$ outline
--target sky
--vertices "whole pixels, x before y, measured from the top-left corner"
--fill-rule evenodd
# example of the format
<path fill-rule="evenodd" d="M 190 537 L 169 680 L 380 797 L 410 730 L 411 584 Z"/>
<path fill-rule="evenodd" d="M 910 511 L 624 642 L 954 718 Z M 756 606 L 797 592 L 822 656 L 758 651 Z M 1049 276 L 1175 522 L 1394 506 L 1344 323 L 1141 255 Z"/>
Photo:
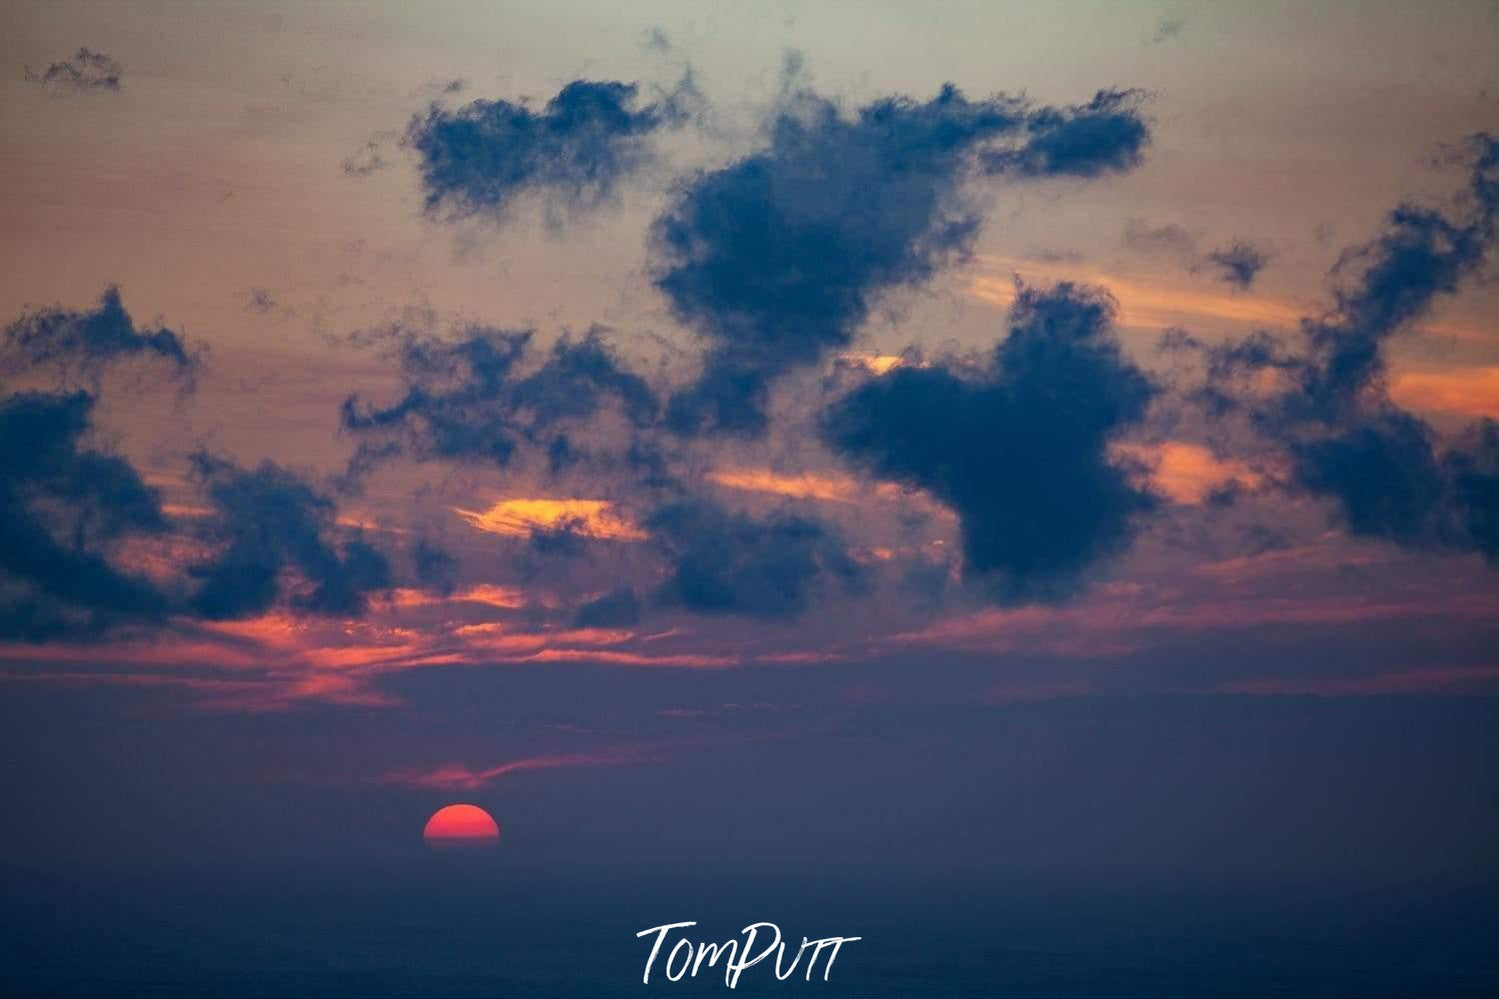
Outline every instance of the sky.
<path fill-rule="evenodd" d="M 471 799 L 495 811 L 520 862 L 823 864 L 1450 878 L 1499 875 L 1492 759 L 1499 653 L 1499 270 L 1499 6 L 1492 4 L 904 4 L 69 3 L 6 3 L 0 42 L 0 709 L 5 715 L 5 840 L 36 863 L 118 864 L 327 852 L 362 828 L 355 852 L 399 853 L 438 804 Z"/>

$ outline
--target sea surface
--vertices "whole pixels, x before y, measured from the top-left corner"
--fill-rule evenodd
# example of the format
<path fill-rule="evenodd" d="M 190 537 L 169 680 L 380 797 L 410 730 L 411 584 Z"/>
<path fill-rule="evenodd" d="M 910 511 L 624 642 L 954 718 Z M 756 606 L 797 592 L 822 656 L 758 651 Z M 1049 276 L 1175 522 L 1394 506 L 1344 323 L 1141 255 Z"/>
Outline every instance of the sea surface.
<path fill-rule="evenodd" d="M 1457 997 L 1499 996 L 1499 894 L 1492 891 L 1243 886 L 1223 890 L 1185 883 L 1096 885 L 1077 878 L 940 878 L 807 874 L 766 878 L 499 870 L 465 858 L 435 857 L 389 865 L 352 863 L 98 873 L 7 873 L 0 911 L 0 992 L 7 996 L 398 997 L 725 995 L 1091 997 L 1236 996 Z M 774 921 L 797 944 L 803 936 L 861 936 L 843 949 L 828 979 L 775 981 L 768 962 L 749 968 L 731 994 L 718 970 L 670 983 L 656 966 L 649 986 L 640 981 L 650 946 L 640 929 L 694 919 L 693 940 L 726 941 L 754 920 Z"/>

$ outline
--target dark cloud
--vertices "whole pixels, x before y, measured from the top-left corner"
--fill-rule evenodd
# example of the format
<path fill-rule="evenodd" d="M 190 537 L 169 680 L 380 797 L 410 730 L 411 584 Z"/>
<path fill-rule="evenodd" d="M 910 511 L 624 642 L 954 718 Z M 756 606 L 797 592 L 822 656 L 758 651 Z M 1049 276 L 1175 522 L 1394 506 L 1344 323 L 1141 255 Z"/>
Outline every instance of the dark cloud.
<path fill-rule="evenodd" d="M 1209 252 L 1204 259 L 1206 264 L 1217 271 L 1222 281 L 1241 289 L 1247 289 L 1252 285 L 1257 275 L 1270 261 L 1269 253 L 1251 243 L 1240 240 L 1225 248 Z"/>
<path fill-rule="evenodd" d="M 417 581 L 423 586 L 445 595 L 453 591 L 459 560 L 449 552 L 433 543 L 428 538 L 422 537 L 417 542 L 412 551 L 412 561 Z"/>
<path fill-rule="evenodd" d="M 516 196 L 529 191 L 554 194 L 573 207 L 593 207 L 611 197 L 619 181 L 651 160 L 650 136 L 659 130 L 684 124 L 695 112 L 700 100 L 689 74 L 674 91 L 642 104 L 636 84 L 579 80 L 568 84 L 539 111 L 504 100 L 476 100 L 454 111 L 435 104 L 408 124 L 404 142 L 418 153 L 427 213 L 454 220 L 481 214 L 501 216 Z"/>
<path fill-rule="evenodd" d="M 1301 387 L 1315 413 L 1330 415 L 1355 405 L 1360 394 L 1383 375 L 1382 346 L 1386 340 L 1426 313 L 1437 295 L 1454 293 L 1462 280 L 1480 268 L 1493 238 L 1495 210 L 1499 208 L 1499 199 L 1491 188 L 1479 214 L 1469 222 L 1459 222 L 1433 210 L 1405 204 L 1392 213 L 1385 231 L 1369 243 L 1345 252 L 1334 270 L 1335 279 L 1356 272 L 1352 280 L 1342 280 L 1336 289 L 1337 307 L 1326 316 L 1302 323 L 1311 348 Z M 1493 174 L 1499 161 L 1499 145 L 1489 139 L 1485 163 L 1478 164 L 1475 182 L 1481 181 L 1484 169 Z"/>
<path fill-rule="evenodd" d="M 1459 528 L 1469 544 L 1493 563 L 1499 563 L 1499 423 L 1485 418 L 1469 428 L 1464 439 L 1446 455 L 1443 468 L 1455 506 L 1460 512 Z"/>
<path fill-rule="evenodd" d="M 682 500 L 658 507 L 644 523 L 671 560 L 668 578 L 657 593 L 665 606 L 679 606 L 702 614 L 733 614 L 764 618 L 797 617 L 809 607 L 815 587 L 825 582 L 836 582 L 848 590 L 862 587 L 862 569 L 849 555 L 840 536 L 826 525 L 800 516 L 774 514 L 764 518 L 728 511 L 703 500 Z"/>
<path fill-rule="evenodd" d="M 1484 135 L 1473 140 L 1474 155 L 1468 193 L 1471 204 L 1469 216 L 1463 219 L 1413 204 L 1401 204 L 1390 216 L 1383 231 L 1367 243 L 1344 251 L 1333 270 L 1335 307 L 1322 317 L 1302 321 L 1308 350 L 1295 391 L 1282 400 L 1287 420 L 1334 420 L 1357 409 L 1368 389 L 1377 389 L 1384 371 L 1381 347 L 1391 337 L 1424 315 L 1439 295 L 1455 293 L 1461 281 L 1479 270 L 1493 241 L 1496 214 L 1499 210 L 1499 141 Z"/>
<path fill-rule="evenodd" d="M 1499 559 L 1490 512 L 1475 506 L 1493 498 L 1493 424 L 1486 420 L 1444 451 L 1435 431 L 1419 418 L 1396 407 L 1385 392 L 1384 344 L 1427 314 L 1437 297 L 1453 293 L 1482 267 L 1493 244 L 1499 204 L 1499 140 L 1481 134 L 1470 141 L 1470 180 L 1457 207 L 1448 212 L 1406 203 L 1395 208 L 1376 237 L 1343 253 L 1332 272 L 1335 306 L 1323 316 L 1302 320 L 1302 343 L 1288 346 L 1264 335 L 1204 352 L 1208 359 L 1207 393 L 1215 400 L 1215 412 L 1246 412 L 1261 432 L 1285 445 L 1293 456 L 1293 479 L 1301 488 L 1334 499 L 1350 532 L 1407 545 L 1479 551 L 1491 560 Z M 1289 386 L 1267 401 L 1245 397 L 1241 387 L 1258 371 L 1278 369 Z"/>
<path fill-rule="evenodd" d="M 402 399 L 388 407 L 369 406 L 354 395 L 344 401 L 342 427 L 362 440 L 351 471 L 356 476 L 378 462 L 402 454 L 419 459 L 479 460 L 501 466 L 508 464 L 518 446 L 526 442 L 544 449 L 555 468 L 581 455 L 564 431 L 566 427 L 594 416 L 609 403 L 615 404 L 628 422 L 639 427 L 656 419 L 657 399 L 645 380 L 621 366 L 597 326 L 580 338 L 562 337 L 540 365 L 525 370 L 532 332 L 472 327 L 451 343 L 408 332 L 398 334 L 400 364 L 406 387 Z"/>
<path fill-rule="evenodd" d="M 95 310 L 83 311 L 51 307 L 27 312 L 6 327 L 0 354 L 9 373 L 38 370 L 70 381 L 78 377 L 96 380 L 107 366 L 124 358 L 142 356 L 165 360 L 178 376 L 190 377 L 198 365 L 198 356 L 189 351 L 180 335 L 167 328 L 138 328 L 124 307 L 118 287 L 112 285 L 105 290 Z"/>
<path fill-rule="evenodd" d="M 1448 526 L 1434 523 L 1434 516 L 1444 503 L 1444 488 L 1434 447 L 1434 434 L 1421 420 L 1392 406 L 1352 419 L 1332 433 L 1292 442 L 1298 481 L 1307 489 L 1339 498 L 1349 529 L 1355 534 L 1384 538 L 1409 545 L 1433 541 L 1448 533 Z"/>
<path fill-rule="evenodd" d="M 389 565 L 382 554 L 358 537 L 339 545 L 329 539 L 334 532 L 335 503 L 295 475 L 267 460 L 254 470 L 244 470 L 226 460 L 202 453 L 193 456 L 194 470 L 216 512 L 202 527 L 206 540 L 220 548 L 214 557 L 188 569 L 201 582 L 192 602 L 195 613 L 213 620 L 255 615 L 270 609 L 280 601 L 285 577 L 295 577 L 289 604 L 297 610 L 338 615 L 362 614 L 366 593 L 390 586 Z"/>
<path fill-rule="evenodd" d="M 574 619 L 574 626 L 582 628 L 622 628 L 635 626 L 640 619 L 642 611 L 641 603 L 633 589 L 626 587 L 612 591 L 586 603 L 579 608 Z"/>
<path fill-rule="evenodd" d="M 879 478 L 926 490 L 960 517 L 965 576 L 983 582 L 1001 601 L 1051 599 L 1070 593 L 1087 567 L 1127 546 L 1132 536 L 1134 516 L 1151 508 L 1153 498 L 1133 485 L 1126 471 L 1109 462 L 1108 444 L 1143 416 L 1155 389 L 1145 375 L 1123 355 L 1112 327 L 1114 305 L 1105 293 L 1062 284 L 1048 290 L 1021 288 L 1012 311 L 1010 331 L 981 370 L 969 373 L 954 365 L 898 368 L 853 390 L 825 413 L 822 432 L 832 447 Z"/>
<path fill-rule="evenodd" d="M 1487 418 L 1474 423 L 1446 450 L 1432 428 L 1418 417 L 1389 404 L 1349 419 L 1324 433 L 1291 441 L 1297 485 L 1335 499 L 1346 525 L 1353 534 L 1387 540 L 1408 547 L 1478 552 L 1494 565 L 1499 562 L 1499 425 Z"/>
<path fill-rule="evenodd" d="M 167 600 L 150 581 L 115 568 L 106 556 L 111 544 L 128 533 L 159 532 L 165 527 L 157 492 L 145 484 L 126 460 L 82 447 L 95 400 L 85 392 L 66 394 L 22 393 L 0 400 L 0 636 L 35 641 L 59 636 L 92 634 L 117 621 L 152 619 L 165 613 Z"/>
<path fill-rule="evenodd" d="M 677 317 L 707 339 L 703 376 L 670 401 L 668 420 L 678 432 L 713 431 L 755 435 L 764 429 L 767 387 L 779 376 L 849 344 L 880 293 L 928 281 L 944 263 L 969 251 L 981 216 L 962 195 L 964 181 L 977 174 L 1089 176 L 1134 165 L 1147 136 L 1132 93 L 1106 92 L 1080 108 L 1038 108 L 1021 98 L 1000 95 L 973 102 L 950 84 L 925 104 L 901 96 L 879 100 L 849 115 L 831 101 L 802 88 L 786 93 L 768 124 L 768 146 L 723 168 L 700 173 L 682 186 L 653 229 L 657 284 Z"/>
<path fill-rule="evenodd" d="M 50 64 L 43 72 L 34 72 L 28 66 L 24 71 L 26 79 L 50 90 L 72 92 L 120 91 L 122 67 L 114 59 L 85 47 L 79 49 L 73 57 L 67 60 Z"/>
<path fill-rule="evenodd" d="M 1148 127 L 1137 111 L 1142 95 L 1134 90 L 1101 90 L 1088 104 L 1059 108 L 1044 108 L 1030 113 L 1026 121 L 1026 140 L 1019 148 L 1010 150 L 986 150 L 980 155 L 986 170 L 992 173 L 1015 171 L 1030 177 L 1055 176 L 1095 177 L 1105 173 L 1128 170 L 1140 164 L 1148 136 Z"/>

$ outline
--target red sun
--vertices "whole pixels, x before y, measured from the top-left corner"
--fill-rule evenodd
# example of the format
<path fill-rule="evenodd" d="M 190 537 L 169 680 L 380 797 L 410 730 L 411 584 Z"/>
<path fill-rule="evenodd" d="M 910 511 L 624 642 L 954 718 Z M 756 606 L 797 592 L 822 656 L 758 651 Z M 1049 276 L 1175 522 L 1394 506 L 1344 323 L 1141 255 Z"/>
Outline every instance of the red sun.
<path fill-rule="evenodd" d="M 498 843 L 500 836 L 499 826 L 488 812 L 472 804 L 451 804 L 440 809 L 429 818 L 423 832 L 424 840 L 429 847 L 463 847 L 492 846 Z"/>

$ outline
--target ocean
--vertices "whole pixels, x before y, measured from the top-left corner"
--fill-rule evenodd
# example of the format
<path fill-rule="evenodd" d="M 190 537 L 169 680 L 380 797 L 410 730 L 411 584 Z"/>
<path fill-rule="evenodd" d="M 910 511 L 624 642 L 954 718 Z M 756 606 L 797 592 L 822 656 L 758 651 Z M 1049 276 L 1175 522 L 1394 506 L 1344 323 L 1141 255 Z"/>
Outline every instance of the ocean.
<path fill-rule="evenodd" d="M 356 997 L 588 997 L 733 994 L 862 997 L 1236 997 L 1243 996 L 1450 997 L 1499 995 L 1499 894 L 1495 891 L 1250 885 L 1213 889 L 1197 883 L 1099 885 L 1063 875 L 1025 878 L 804 873 L 773 877 L 686 877 L 669 872 L 515 871 L 473 858 L 425 857 L 380 865 L 355 861 L 102 873 L 8 874 L 0 914 L 0 991 L 9 996 Z M 689 920 L 692 940 L 723 942 L 753 921 L 773 921 L 796 946 L 803 937 L 860 936 L 843 947 L 830 974 L 776 981 L 769 961 L 746 969 L 732 993 L 719 966 L 672 983 L 657 963 L 648 986 L 641 981 L 650 941 L 635 934 L 652 926 Z"/>

